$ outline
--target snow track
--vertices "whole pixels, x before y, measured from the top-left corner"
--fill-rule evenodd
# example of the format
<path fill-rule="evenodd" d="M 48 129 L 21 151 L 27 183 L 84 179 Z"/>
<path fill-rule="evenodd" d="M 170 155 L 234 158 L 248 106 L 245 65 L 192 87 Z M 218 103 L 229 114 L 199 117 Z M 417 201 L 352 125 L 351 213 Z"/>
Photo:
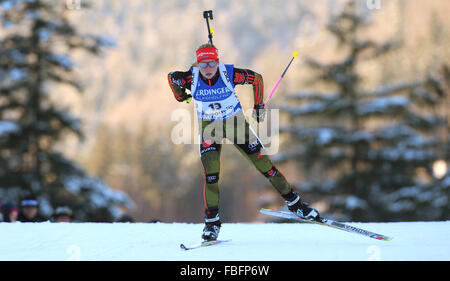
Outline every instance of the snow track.
<path fill-rule="evenodd" d="M 261 224 L 239 223 L 223 223 L 219 239 L 233 239 L 228 243 L 187 251 L 180 250 L 180 243 L 191 244 L 199 242 L 203 225 L 183 223 L 158 223 L 154 224 L 136 223 L 39 223 L 0 223 L 0 260 L 36 260 L 40 261 L 67 260 L 101 260 L 112 261 L 116 260 L 173 261 L 201 260 L 214 261 L 322 261 L 349 260 L 356 261 L 375 260 L 398 261 L 407 261 L 414 260 L 421 261 L 450 260 L 450 221 L 442 222 L 361 223 L 348 223 L 351 225 L 393 237 L 393 241 L 379 241 L 358 235 L 320 226 L 302 223 L 283 224 L 269 223 Z"/>

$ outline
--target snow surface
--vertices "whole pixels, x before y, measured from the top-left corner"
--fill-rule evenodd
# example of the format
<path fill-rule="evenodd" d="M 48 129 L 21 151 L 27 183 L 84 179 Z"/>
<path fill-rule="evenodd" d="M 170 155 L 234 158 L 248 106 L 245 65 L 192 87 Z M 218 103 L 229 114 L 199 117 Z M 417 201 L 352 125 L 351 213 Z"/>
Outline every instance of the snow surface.
<path fill-rule="evenodd" d="M 348 224 L 393 237 L 393 241 L 381 241 L 327 227 L 302 223 L 223 223 L 219 239 L 233 239 L 228 243 L 186 251 L 180 250 L 179 243 L 194 244 L 199 242 L 203 225 L 183 223 L 159 223 L 153 224 L 135 223 L 0 223 L 0 260 L 42 260 L 46 261 L 85 260 L 105 260 L 109 261 L 120 260 L 181 261 L 190 260 L 225 261 L 268 261 L 287 260 L 291 261 L 312 260 L 354 260 L 358 261 L 375 260 L 401 261 L 406 260 L 428 261 L 443 260 L 450 260 L 450 221 L 442 222 L 361 223 Z"/>

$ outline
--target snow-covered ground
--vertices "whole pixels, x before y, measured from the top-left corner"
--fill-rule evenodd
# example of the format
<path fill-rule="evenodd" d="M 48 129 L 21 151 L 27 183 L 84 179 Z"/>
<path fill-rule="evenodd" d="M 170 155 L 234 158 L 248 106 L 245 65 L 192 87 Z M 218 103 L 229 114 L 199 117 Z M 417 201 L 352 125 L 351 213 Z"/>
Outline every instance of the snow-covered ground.
<path fill-rule="evenodd" d="M 0 260 L 63 260 L 139 260 L 162 261 L 176 260 L 239 261 L 275 261 L 279 260 L 290 261 L 313 260 L 378 260 L 399 261 L 418 260 L 423 261 L 450 260 L 450 221 L 442 222 L 363 223 L 349 223 L 351 225 L 393 237 L 393 241 L 379 241 L 362 236 L 326 227 L 301 223 L 284 224 L 268 223 L 251 224 L 245 223 L 223 223 L 219 239 L 233 239 L 228 243 L 186 251 L 180 250 L 179 243 L 192 244 L 199 242 L 203 225 L 182 223 L 158 223 L 154 224 L 136 223 L 31 223 L 0 223 Z"/>

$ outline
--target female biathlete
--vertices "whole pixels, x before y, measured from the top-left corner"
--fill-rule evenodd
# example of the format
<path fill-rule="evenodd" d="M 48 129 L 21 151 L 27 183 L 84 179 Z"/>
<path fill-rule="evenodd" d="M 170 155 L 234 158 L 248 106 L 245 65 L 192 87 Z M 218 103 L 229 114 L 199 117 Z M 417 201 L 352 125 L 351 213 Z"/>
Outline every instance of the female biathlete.
<path fill-rule="evenodd" d="M 253 117 L 259 122 L 263 121 L 265 114 L 263 100 L 263 80 L 261 75 L 251 70 L 236 68 L 232 65 L 226 65 L 220 62 L 217 48 L 212 44 L 208 43 L 200 46 L 196 51 L 197 64 L 185 72 L 177 71 L 169 73 L 168 78 L 170 87 L 177 101 L 181 102 L 194 100 L 199 122 L 200 140 L 200 155 L 204 170 L 205 179 L 204 192 L 205 214 L 205 226 L 203 230 L 202 238 L 208 241 L 217 239 L 221 225 L 219 214 L 219 189 L 218 185 L 220 168 L 220 155 L 223 138 L 227 138 L 270 182 L 285 200 L 289 210 L 304 218 L 312 220 L 320 220 L 319 212 L 302 201 L 299 196 L 291 187 L 285 178 L 272 163 L 268 156 L 261 154 L 262 144 L 243 116 L 241 105 L 235 92 L 235 85 L 253 84 L 254 104 Z M 185 93 L 187 88 L 191 94 Z"/>

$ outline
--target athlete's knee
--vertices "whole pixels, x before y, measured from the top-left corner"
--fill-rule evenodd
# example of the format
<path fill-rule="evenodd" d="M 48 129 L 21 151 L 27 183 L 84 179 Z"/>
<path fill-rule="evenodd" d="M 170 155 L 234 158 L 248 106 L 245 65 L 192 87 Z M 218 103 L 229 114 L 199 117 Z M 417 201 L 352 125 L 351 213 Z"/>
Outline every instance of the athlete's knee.
<path fill-rule="evenodd" d="M 243 144 L 238 144 L 238 145 L 248 156 L 256 155 L 261 152 L 261 150 L 263 147 L 259 140 L 257 140 L 253 142 L 247 142 Z"/>
<path fill-rule="evenodd" d="M 269 171 L 265 172 L 263 172 L 263 175 L 267 178 L 272 178 L 274 177 L 279 173 L 276 167 L 274 166 L 272 166 L 272 167 Z"/>
<path fill-rule="evenodd" d="M 218 152 L 220 149 L 220 144 L 219 144 L 208 139 L 208 140 L 203 141 L 200 145 L 199 151 L 200 149 L 200 155 L 202 156 L 206 153 L 214 151 Z"/>

